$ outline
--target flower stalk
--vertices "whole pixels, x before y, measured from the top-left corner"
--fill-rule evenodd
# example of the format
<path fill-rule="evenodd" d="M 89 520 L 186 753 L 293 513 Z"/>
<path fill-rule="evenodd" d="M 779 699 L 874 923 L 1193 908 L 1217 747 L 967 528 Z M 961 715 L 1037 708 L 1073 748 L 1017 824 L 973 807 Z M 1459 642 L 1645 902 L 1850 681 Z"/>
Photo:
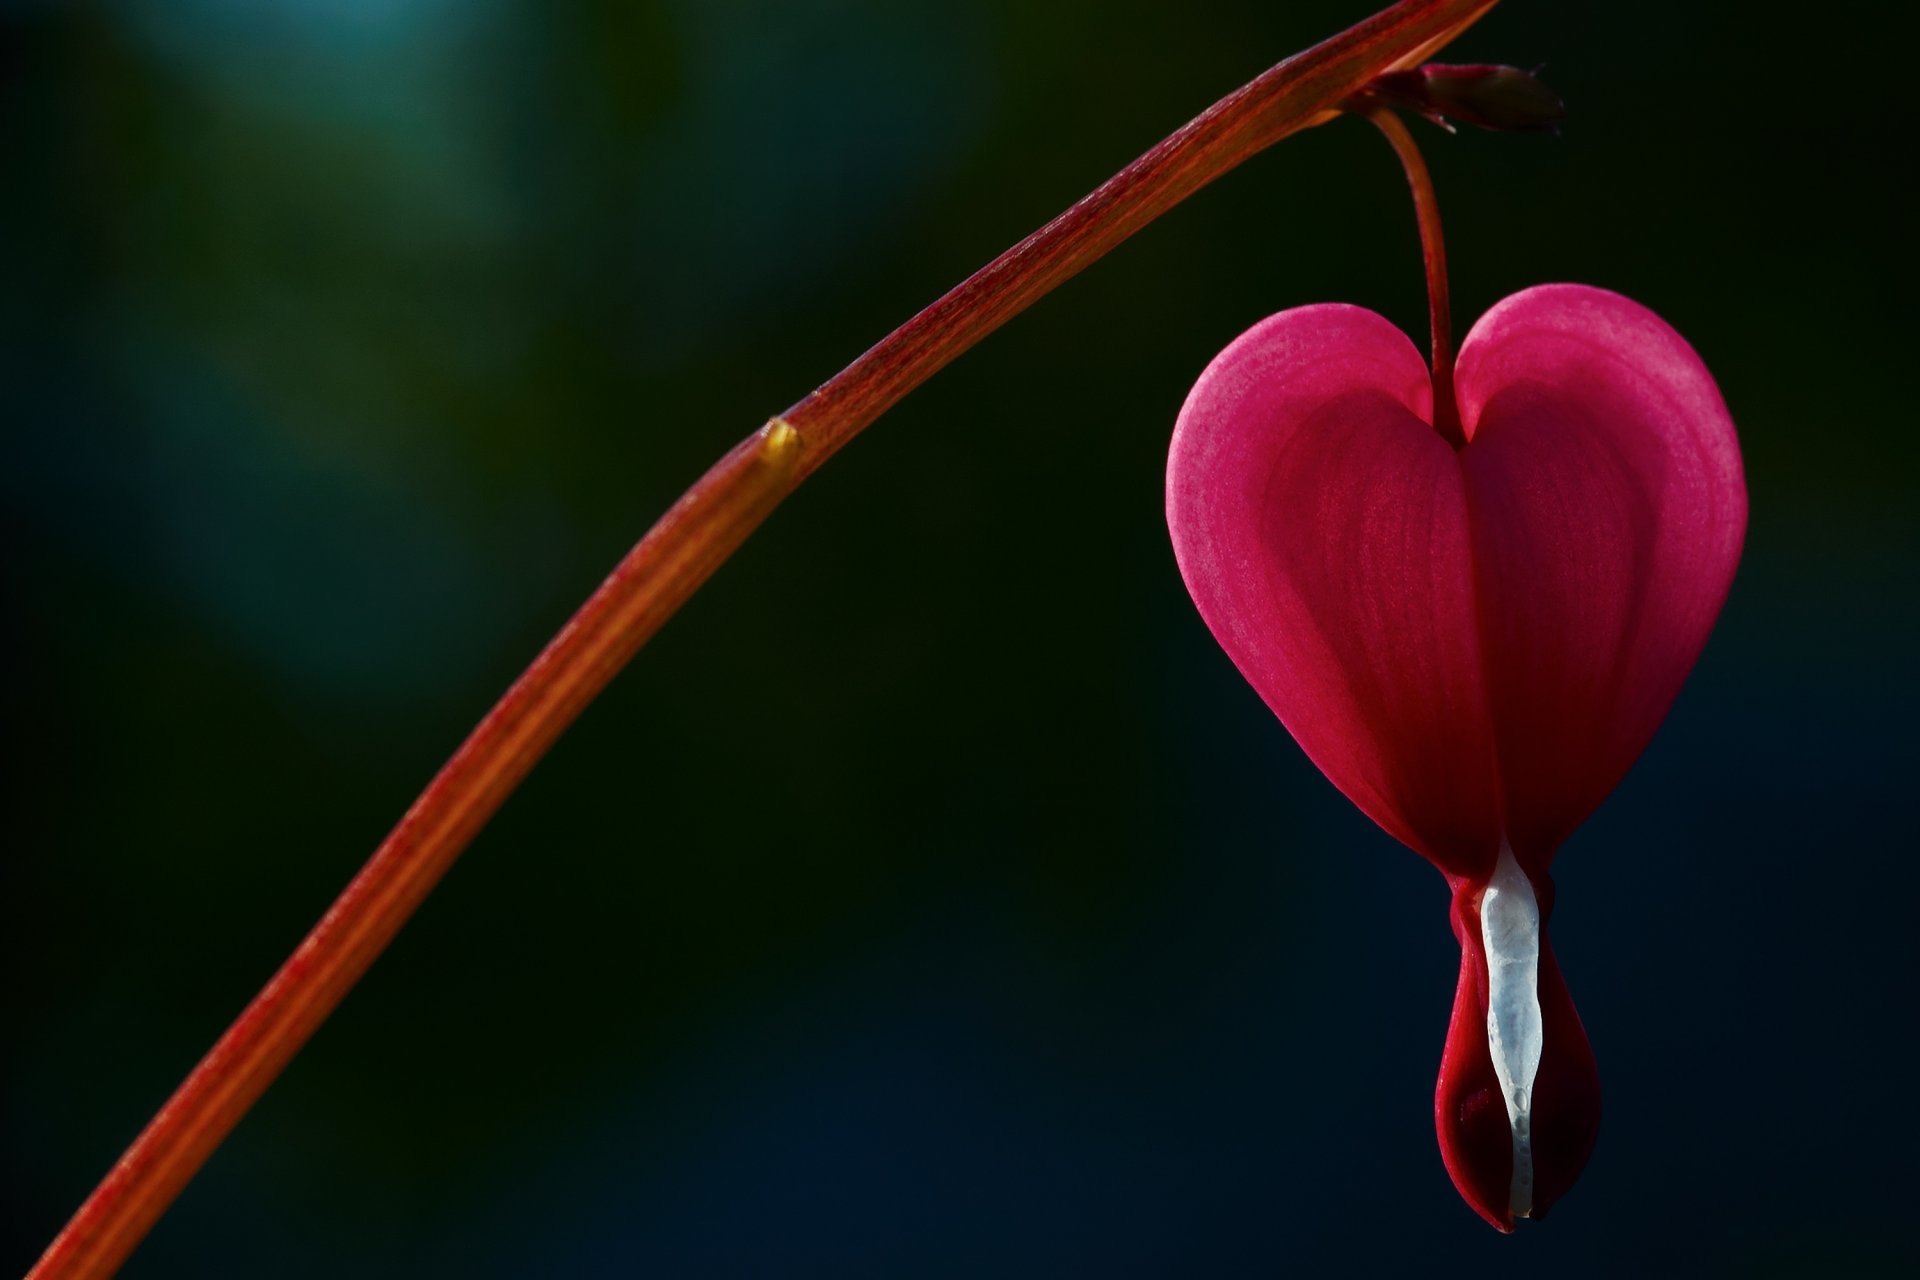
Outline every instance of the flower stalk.
<path fill-rule="evenodd" d="M 1371 106 L 1363 113 L 1381 131 L 1398 156 L 1406 175 L 1414 200 L 1421 239 L 1429 303 L 1434 428 L 1457 449 L 1465 446 L 1466 440 L 1458 409 L 1454 383 L 1454 346 L 1452 336 L 1449 281 L 1443 232 L 1435 188 L 1419 147 L 1404 123 L 1389 109 Z"/>
<path fill-rule="evenodd" d="M 1202 113 L 1080 201 L 904 324 L 847 368 L 735 447 L 693 486 L 626 556 L 473 731 L 302 943 L 167 1101 L 43 1255 L 29 1280 L 89 1280 L 114 1273 L 207 1158 L 369 967 L 473 838 L 567 727 L 641 647 L 803 480 L 895 403 L 963 352 L 1191 194 L 1283 137 L 1332 118 L 1375 77 L 1416 66 L 1478 19 L 1496 0 L 1402 0 L 1348 30 L 1278 65 Z"/>

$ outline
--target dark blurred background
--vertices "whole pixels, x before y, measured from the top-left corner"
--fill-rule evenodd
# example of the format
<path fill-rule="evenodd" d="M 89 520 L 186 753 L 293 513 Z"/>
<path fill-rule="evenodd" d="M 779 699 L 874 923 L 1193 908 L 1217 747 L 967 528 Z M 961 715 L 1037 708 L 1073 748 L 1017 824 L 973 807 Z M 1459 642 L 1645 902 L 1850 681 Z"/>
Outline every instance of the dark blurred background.
<path fill-rule="evenodd" d="M 1174 413 L 1206 360 L 1259 316 L 1308 301 L 1351 300 L 1424 333 L 1417 239 L 1399 171 L 1378 136 L 1348 120 L 1295 137 L 1176 211 L 915 394 L 804 489 L 589 711 L 135 1256 L 132 1276 L 1641 1274 L 1908 1275 L 1916 1265 L 1915 507 L 1913 105 L 1888 5 L 1836 2 L 1776 20 L 1763 7 L 1509 0 L 1453 48 L 1453 59 L 1543 63 L 1573 112 L 1561 139 L 1422 132 L 1446 208 L 1459 324 L 1526 284 L 1575 279 L 1625 291 L 1674 322 L 1716 371 L 1743 435 L 1753 509 L 1745 562 L 1713 641 L 1652 749 L 1560 858 L 1556 945 L 1600 1058 L 1609 1111 L 1586 1178 L 1549 1220 L 1503 1240 L 1466 1210 L 1440 1168 L 1429 1101 L 1457 964 L 1441 878 L 1374 828 L 1320 777 L 1213 644 L 1178 580 L 1161 519 L 1163 457 Z M 665 0 L 276 0 L 0 4 L 0 494 L 4 494 L 5 851 L 0 860 L 0 1270 L 22 1271 L 181 1076 L 298 939 L 472 723 L 651 520 L 730 443 L 1227 90 L 1368 12 L 1367 0 Z"/>

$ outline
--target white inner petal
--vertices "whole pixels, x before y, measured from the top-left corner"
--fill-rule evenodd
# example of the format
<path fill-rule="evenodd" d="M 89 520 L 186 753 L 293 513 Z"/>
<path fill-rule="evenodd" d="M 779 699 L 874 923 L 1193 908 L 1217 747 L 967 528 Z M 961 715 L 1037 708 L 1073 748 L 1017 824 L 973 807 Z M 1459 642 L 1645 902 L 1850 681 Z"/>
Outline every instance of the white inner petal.
<path fill-rule="evenodd" d="M 1512 1132 L 1513 1167 L 1509 1206 L 1517 1218 L 1530 1215 L 1533 1199 L 1533 1167 L 1530 1132 L 1532 1092 L 1542 1053 L 1543 1029 L 1538 983 L 1541 925 L 1537 900 L 1532 887 L 1504 840 L 1495 870 L 1481 900 L 1481 921 L 1489 975 L 1488 1035 L 1492 1063 L 1501 1086 Z"/>

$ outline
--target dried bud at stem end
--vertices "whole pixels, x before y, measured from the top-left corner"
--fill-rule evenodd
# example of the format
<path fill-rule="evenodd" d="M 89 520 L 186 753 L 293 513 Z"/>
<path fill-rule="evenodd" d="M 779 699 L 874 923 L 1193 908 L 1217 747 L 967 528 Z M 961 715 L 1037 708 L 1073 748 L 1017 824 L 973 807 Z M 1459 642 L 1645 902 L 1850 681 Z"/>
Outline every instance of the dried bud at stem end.
<path fill-rule="evenodd" d="M 1509 66 L 1488 64 L 1460 65 L 1429 63 L 1417 68 L 1385 74 L 1372 81 L 1354 100 L 1354 107 L 1387 106 L 1413 112 L 1452 132 L 1455 121 L 1497 132 L 1557 132 L 1566 114 L 1561 99 L 1532 72 Z"/>

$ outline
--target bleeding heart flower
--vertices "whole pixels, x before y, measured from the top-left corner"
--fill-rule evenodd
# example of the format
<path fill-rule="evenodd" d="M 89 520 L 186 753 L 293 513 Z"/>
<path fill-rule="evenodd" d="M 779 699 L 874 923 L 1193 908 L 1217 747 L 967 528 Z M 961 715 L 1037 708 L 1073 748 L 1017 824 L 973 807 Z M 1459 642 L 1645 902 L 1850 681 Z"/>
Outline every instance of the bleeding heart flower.
<path fill-rule="evenodd" d="M 1497 1228 L 1543 1212 L 1582 1171 L 1598 1128 L 1599 1090 L 1594 1059 L 1545 933 L 1554 851 L 1609 793 L 1651 738 L 1702 647 L 1732 581 L 1748 507 L 1735 431 L 1709 371 L 1678 333 L 1636 302 L 1595 288 L 1551 284 L 1508 297 L 1479 320 L 1453 369 L 1462 445 L 1435 430 L 1430 373 L 1411 340 L 1379 315 L 1348 305 L 1306 306 L 1270 317 L 1234 341 L 1204 372 L 1181 411 L 1168 464 L 1168 518 L 1180 569 L 1200 612 L 1228 654 L 1324 774 L 1379 825 L 1446 873 L 1463 961 L 1435 1099 L 1441 1155 L 1462 1196 Z"/>

